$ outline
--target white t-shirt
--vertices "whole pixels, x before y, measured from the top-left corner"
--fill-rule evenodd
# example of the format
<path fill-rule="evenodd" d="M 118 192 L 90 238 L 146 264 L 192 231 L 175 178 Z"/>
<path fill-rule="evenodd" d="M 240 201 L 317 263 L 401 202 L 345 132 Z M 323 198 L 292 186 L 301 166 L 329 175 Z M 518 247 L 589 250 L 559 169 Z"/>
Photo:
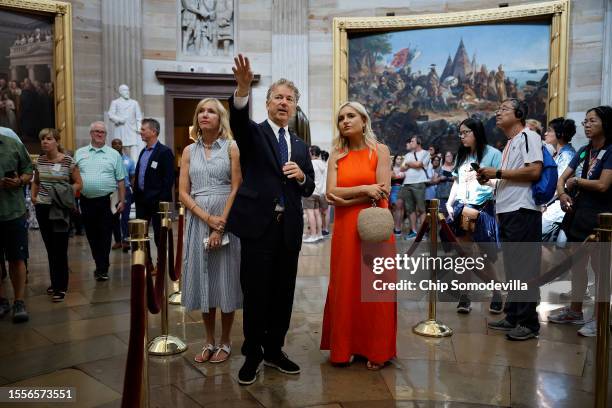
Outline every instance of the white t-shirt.
<path fill-rule="evenodd" d="M 428 150 L 422 150 L 418 152 L 411 151 L 406 154 L 402 165 L 405 166 L 407 163 L 419 161 L 423 164 L 424 168 L 407 168 L 403 184 L 409 184 L 424 183 L 428 181 L 429 179 L 425 171 L 428 167 L 430 163 L 430 155 Z M 416 159 L 414 158 L 416 153 Z"/>
<path fill-rule="evenodd" d="M 535 132 L 526 128 L 509 140 L 502 154 L 501 170 L 510 169 L 519 169 L 524 167 L 526 163 L 543 162 L 542 149 L 542 144 L 540 136 Z M 522 208 L 540 211 L 540 206 L 535 204 L 533 199 L 531 186 L 533 182 L 522 182 L 503 180 L 498 180 L 496 194 L 496 211 L 498 214 L 516 211 Z M 523 132 L 527 134 L 527 138 L 529 146 L 529 150 L 527 153 Z"/>
<path fill-rule="evenodd" d="M 327 164 L 323 160 L 319 159 L 315 159 L 311 160 L 314 171 L 314 175 L 315 187 L 313 195 L 321 196 L 325 194 L 326 190 L 326 182 Z"/>

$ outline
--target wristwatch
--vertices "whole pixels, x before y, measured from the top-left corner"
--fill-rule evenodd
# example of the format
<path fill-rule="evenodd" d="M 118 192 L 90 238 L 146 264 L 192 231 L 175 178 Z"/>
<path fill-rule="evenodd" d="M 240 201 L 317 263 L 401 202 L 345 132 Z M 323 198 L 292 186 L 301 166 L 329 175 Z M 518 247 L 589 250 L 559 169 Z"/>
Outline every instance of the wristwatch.
<path fill-rule="evenodd" d="M 502 174 L 501 169 L 498 169 L 496 172 L 496 179 L 502 179 Z"/>

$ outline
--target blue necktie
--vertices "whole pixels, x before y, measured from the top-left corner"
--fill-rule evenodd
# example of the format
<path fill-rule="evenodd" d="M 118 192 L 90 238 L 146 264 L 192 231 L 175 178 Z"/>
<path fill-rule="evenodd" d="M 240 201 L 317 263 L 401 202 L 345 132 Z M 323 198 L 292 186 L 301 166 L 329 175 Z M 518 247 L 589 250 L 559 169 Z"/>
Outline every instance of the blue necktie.
<path fill-rule="evenodd" d="M 288 146 L 285 137 L 285 129 L 281 127 L 278 132 L 279 136 L 278 141 L 278 148 L 280 160 L 281 172 L 282 168 L 288 160 Z M 285 203 L 284 191 L 279 200 L 280 205 L 284 207 Z"/>
<path fill-rule="evenodd" d="M 280 128 L 278 134 L 279 132 L 279 137 L 278 144 L 279 154 L 281 162 L 281 169 L 288 160 L 288 146 L 285 137 L 285 130 L 284 128 Z"/>

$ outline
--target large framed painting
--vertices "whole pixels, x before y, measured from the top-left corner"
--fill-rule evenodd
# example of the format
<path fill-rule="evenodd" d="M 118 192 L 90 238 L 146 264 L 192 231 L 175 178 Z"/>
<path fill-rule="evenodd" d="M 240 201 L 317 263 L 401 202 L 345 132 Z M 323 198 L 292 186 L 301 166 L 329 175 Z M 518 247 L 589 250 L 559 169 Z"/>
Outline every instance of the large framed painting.
<path fill-rule="evenodd" d="M 502 148 L 506 139 L 495 127 L 495 111 L 504 98 L 513 97 L 526 101 L 529 107 L 529 117 L 545 125 L 548 120 L 565 114 L 566 108 L 569 11 L 569 0 L 561 0 L 542 3 L 482 10 L 401 17 L 352 18 L 334 18 L 334 110 L 344 100 L 355 100 L 362 103 L 370 113 L 374 130 L 381 141 L 389 146 L 393 154 L 406 152 L 406 142 L 414 135 L 420 136 L 426 147 L 433 145 L 443 150 L 456 151 L 459 145 L 458 124 L 467 117 L 479 118 L 485 125 L 489 144 Z"/>
<path fill-rule="evenodd" d="M 0 126 L 12 129 L 24 143 L 31 154 L 38 154 L 40 150 L 38 135 L 41 129 L 51 127 L 57 128 L 60 132 L 62 146 L 70 151 L 75 149 L 73 90 L 72 51 L 72 20 L 70 3 L 47 0 L 0 0 L 0 81 Z"/>

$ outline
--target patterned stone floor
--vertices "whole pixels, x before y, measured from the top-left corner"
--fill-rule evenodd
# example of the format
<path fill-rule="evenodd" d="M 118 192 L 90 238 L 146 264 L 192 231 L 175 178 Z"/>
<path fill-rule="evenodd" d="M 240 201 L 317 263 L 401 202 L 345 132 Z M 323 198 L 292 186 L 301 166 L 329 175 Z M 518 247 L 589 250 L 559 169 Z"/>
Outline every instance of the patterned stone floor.
<path fill-rule="evenodd" d="M 299 376 L 288 376 L 267 368 L 253 386 L 239 387 L 236 377 L 243 358 L 239 353 L 242 337 L 241 313 L 237 315 L 232 337 L 234 351 L 228 362 L 218 365 L 193 363 L 193 357 L 203 345 L 203 327 L 200 313 L 187 313 L 181 306 L 170 306 L 170 332 L 186 341 L 190 347 L 184 354 L 170 357 L 151 357 L 149 361 L 150 407 L 323 407 L 331 408 L 444 407 L 577 407 L 593 405 L 594 352 L 595 340 L 576 336 L 576 327 L 555 326 L 545 323 L 547 314 L 563 305 L 547 303 L 540 306 L 542 331 L 539 339 L 526 342 L 507 342 L 502 334 L 488 331 L 485 323 L 491 318 L 485 304 L 475 303 L 471 315 L 457 315 L 454 303 L 439 303 L 438 318 L 455 330 L 452 338 L 430 339 L 413 335 L 411 327 L 426 316 L 427 304 L 423 301 L 406 301 L 399 304 L 398 335 L 398 357 L 380 372 L 367 371 L 363 362 L 357 362 L 346 368 L 331 367 L 327 353 L 319 351 L 321 322 L 329 271 L 330 242 L 321 243 L 305 245 L 301 254 L 292 323 L 285 350 L 303 369 Z M 99 283 L 92 278 L 93 265 L 85 237 L 72 237 L 70 245 L 70 290 L 64 303 L 54 305 L 45 293 L 48 282 L 45 250 L 38 231 L 31 231 L 27 304 L 32 319 L 24 325 L 13 325 L 7 317 L 0 321 L 0 386 L 77 386 L 77 403 L 64 405 L 71 407 L 120 407 L 129 330 L 130 255 L 112 251 L 110 281 Z M 160 332 L 159 316 L 150 315 L 150 338 Z M 46 406 L 22 403 L 14 406 Z"/>

